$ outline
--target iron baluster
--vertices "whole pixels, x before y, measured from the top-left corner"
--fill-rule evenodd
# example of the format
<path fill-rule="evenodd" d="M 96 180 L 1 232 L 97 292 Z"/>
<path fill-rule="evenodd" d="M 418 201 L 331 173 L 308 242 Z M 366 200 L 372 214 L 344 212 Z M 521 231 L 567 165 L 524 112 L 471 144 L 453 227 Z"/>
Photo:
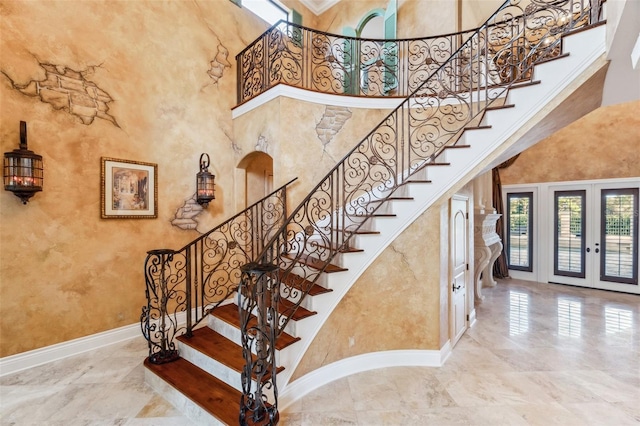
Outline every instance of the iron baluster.
<path fill-rule="evenodd" d="M 279 415 L 277 407 L 276 361 L 275 352 L 276 330 L 278 326 L 278 314 L 277 309 L 279 294 L 278 280 L 275 273 L 278 267 L 272 264 L 249 263 L 241 268 L 242 276 L 238 293 L 238 301 L 242 340 L 242 348 L 245 364 L 241 374 L 242 386 L 242 394 L 240 404 L 240 425 L 274 425 L 278 423 Z M 268 402 L 270 395 L 274 403 Z"/>
<path fill-rule="evenodd" d="M 150 362 L 158 364 L 174 361 L 179 356 L 172 338 L 175 333 L 175 323 L 169 316 L 168 303 L 174 295 L 168 282 L 167 263 L 173 260 L 174 251 L 167 249 L 148 251 L 146 274 L 146 286 L 147 306 L 143 308 L 141 322 L 143 335 L 148 342 Z"/>
<path fill-rule="evenodd" d="M 253 261 L 286 219 L 286 188 L 296 179 L 293 179 L 264 198 L 198 238 L 179 250 L 163 249 L 149 251 L 145 263 L 145 276 L 147 305 L 143 306 L 140 319 L 142 333 L 148 343 L 150 362 L 163 363 L 178 359 L 178 352 L 174 338 L 184 333 L 188 338 L 194 329 L 209 313 L 232 295 L 239 284 L 242 265 Z M 182 313 L 187 323 L 180 322 Z"/>

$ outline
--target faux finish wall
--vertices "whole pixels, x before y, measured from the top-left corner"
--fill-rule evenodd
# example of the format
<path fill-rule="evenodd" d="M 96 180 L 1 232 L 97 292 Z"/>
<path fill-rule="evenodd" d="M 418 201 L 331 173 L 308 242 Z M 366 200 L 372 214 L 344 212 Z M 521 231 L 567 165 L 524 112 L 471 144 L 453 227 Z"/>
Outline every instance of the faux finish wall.
<path fill-rule="evenodd" d="M 455 32 L 456 18 L 456 9 L 455 2 L 450 0 L 398 0 L 397 27 L 397 38 L 421 37 L 430 36 Z M 386 9 L 389 0 L 377 0 L 361 1 L 343 0 L 322 14 L 317 20 L 317 29 L 334 34 L 343 34 L 343 28 L 347 26 L 355 28 L 361 19 L 372 10 L 377 8 Z"/>
<path fill-rule="evenodd" d="M 337 306 L 306 352 L 292 378 L 294 380 L 318 368 L 345 358 L 376 351 L 412 349 L 439 349 L 441 320 L 447 321 L 446 313 L 441 319 L 440 292 L 440 206 L 436 205 L 430 208 L 403 232 L 374 262 L 357 281 Z"/>
<path fill-rule="evenodd" d="M 236 102 L 235 54 L 266 29 L 266 24 L 228 1 L 154 2 L 130 1 L 33 1 L 0 1 L 0 52 L 0 137 L 2 152 L 18 148 L 19 120 L 27 121 L 29 148 L 44 156 L 44 189 L 25 206 L 7 190 L 0 193 L 0 356 L 6 356 L 135 323 L 145 302 L 143 265 L 147 250 L 158 248 L 178 248 L 199 234 L 173 227 L 170 222 L 179 207 L 194 194 L 199 155 L 206 151 L 212 156 L 211 172 L 217 175 L 216 200 L 196 218 L 201 228 L 210 228 L 236 212 L 233 203 L 234 167 L 241 158 L 255 149 L 255 145 L 234 144 L 230 110 Z M 154 163 L 158 165 L 158 219 L 100 219 L 100 174 L 101 156 Z"/>
<path fill-rule="evenodd" d="M 505 185 L 512 184 L 634 177 L 640 177 L 640 101 L 631 102 L 599 108 L 540 142 L 522 153 L 512 166 L 500 170 L 501 183 Z"/>

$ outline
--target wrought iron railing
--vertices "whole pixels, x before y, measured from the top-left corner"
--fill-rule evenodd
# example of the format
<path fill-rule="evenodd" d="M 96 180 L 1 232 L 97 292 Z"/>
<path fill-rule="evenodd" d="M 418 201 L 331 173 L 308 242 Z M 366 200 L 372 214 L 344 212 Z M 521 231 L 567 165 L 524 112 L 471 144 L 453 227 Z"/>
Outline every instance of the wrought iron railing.
<path fill-rule="evenodd" d="M 483 26 L 472 32 L 446 60 L 440 60 L 435 69 L 424 72 L 411 94 L 340 161 L 315 187 L 287 219 L 256 261 L 244 270 L 239 291 L 240 315 L 254 313 L 257 319 L 242 326 L 244 354 L 261 353 L 257 361 L 247 356 L 247 365 L 243 374 L 243 403 L 241 407 L 241 419 L 251 419 L 246 423 L 274 424 L 271 419 L 277 418 L 277 391 L 275 361 L 275 343 L 295 311 L 335 256 L 348 248 L 351 240 L 393 192 L 411 180 L 418 172 L 437 161 L 438 156 L 448 147 L 455 145 L 465 128 L 495 102 L 504 98 L 510 88 L 531 78 L 534 63 L 555 57 L 561 53 L 561 35 L 599 21 L 600 1 L 574 0 L 522 2 L 514 0 L 505 2 Z M 239 56 L 239 70 L 254 70 L 257 64 L 269 64 L 264 74 L 279 78 L 286 71 L 302 79 L 314 73 L 296 68 L 304 61 L 283 62 L 285 52 L 311 49 L 305 60 L 309 62 L 318 48 L 314 38 L 326 35 L 319 33 L 303 38 L 297 26 L 287 25 L 282 30 L 277 25 Z M 254 86 L 243 80 L 241 100 L 251 96 L 253 88 L 261 84 L 272 84 L 276 79 L 263 80 L 259 75 Z M 261 43 L 266 63 L 246 58 L 256 55 L 256 43 Z M 293 302 L 279 312 L 278 304 L 281 297 Z M 270 392 L 274 395 L 273 401 L 265 397 Z M 337 43 L 328 43 L 334 50 Z M 258 378 L 251 382 L 251 374 Z M 313 268 L 304 267 L 312 262 Z"/>
<path fill-rule="evenodd" d="M 383 40 L 355 38 L 318 31 L 285 21 L 279 21 L 236 56 L 238 67 L 238 104 L 243 103 L 279 84 L 287 85 L 323 93 L 356 96 L 380 97 L 384 96 L 404 98 L 414 91 L 425 79 L 450 57 L 474 31 L 468 31 L 426 38 Z"/>
<path fill-rule="evenodd" d="M 355 38 L 318 31 L 289 22 L 279 21 L 237 55 L 237 103 L 241 104 L 279 84 L 330 94 L 372 97 L 406 97 L 413 93 L 430 75 L 438 70 L 476 31 L 471 30 L 431 37 L 387 40 Z M 495 37 L 488 39 L 488 55 L 495 54 L 500 47 L 500 36 L 505 40 L 511 39 L 508 29 L 501 21 L 490 24 L 496 27 Z M 565 16 L 569 24 L 576 21 L 575 16 Z M 497 75 L 487 72 L 485 76 L 497 79 Z M 459 66 L 466 66 L 464 58 L 460 57 Z M 519 50 L 527 46 L 512 45 L 514 49 Z M 532 3 L 549 5 L 548 0 Z M 550 28 L 541 28 L 543 37 Z M 513 17 L 507 17 L 505 23 L 510 23 Z"/>
<path fill-rule="evenodd" d="M 183 333 L 190 337 L 194 328 L 214 309 L 230 297 L 237 289 L 240 279 L 242 266 L 255 260 L 269 241 L 281 227 L 286 217 L 286 190 L 295 178 L 264 198 L 198 238 L 179 250 L 163 249 L 149 251 L 145 263 L 145 273 L 147 305 L 143 307 L 141 317 L 142 333 L 148 342 L 150 363 L 163 363 L 177 359 L 178 353 L 174 338 Z"/>

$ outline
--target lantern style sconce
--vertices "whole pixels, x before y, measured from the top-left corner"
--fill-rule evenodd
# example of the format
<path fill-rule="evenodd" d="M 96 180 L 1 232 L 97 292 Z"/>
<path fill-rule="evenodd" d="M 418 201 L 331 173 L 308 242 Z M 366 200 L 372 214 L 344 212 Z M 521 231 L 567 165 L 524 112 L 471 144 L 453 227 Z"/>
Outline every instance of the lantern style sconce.
<path fill-rule="evenodd" d="M 43 165 L 42 156 L 36 154 L 32 151 L 28 150 L 27 143 L 27 131 L 26 122 L 20 120 L 20 148 L 12 151 L 4 153 L 4 182 L 5 190 L 12 192 L 22 200 L 23 204 L 27 204 L 28 200 L 37 192 L 42 191 L 43 177 Z"/>
<path fill-rule="evenodd" d="M 197 175 L 197 186 L 196 201 L 205 208 L 207 208 L 210 201 L 215 199 L 214 191 L 215 189 L 215 175 L 209 173 L 208 168 L 210 164 L 209 154 L 203 153 L 200 158 L 200 171 Z"/>

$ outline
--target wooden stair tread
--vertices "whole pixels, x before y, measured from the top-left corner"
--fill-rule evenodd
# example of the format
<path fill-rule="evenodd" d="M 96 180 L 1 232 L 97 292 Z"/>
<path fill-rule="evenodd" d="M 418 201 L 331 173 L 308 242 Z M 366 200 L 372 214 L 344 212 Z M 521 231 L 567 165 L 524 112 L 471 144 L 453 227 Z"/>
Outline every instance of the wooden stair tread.
<path fill-rule="evenodd" d="M 576 28 L 574 28 L 570 30 L 563 33 L 562 32 L 562 37 L 566 37 L 578 33 L 592 29 L 607 24 L 607 20 L 605 19 L 598 22 L 591 24 L 586 25 Z"/>
<path fill-rule="evenodd" d="M 213 310 L 210 314 L 218 318 L 239 329 L 240 329 L 240 319 L 237 305 L 234 303 L 221 306 Z M 276 340 L 276 349 L 279 350 L 283 349 L 292 344 L 300 340 L 300 338 L 292 336 L 283 332 Z M 252 321 L 256 321 L 256 317 L 252 314 Z"/>
<path fill-rule="evenodd" d="M 514 108 L 515 106 L 515 104 L 505 104 L 501 105 L 489 106 L 485 108 L 485 111 L 499 110 L 501 109 Z"/>
<path fill-rule="evenodd" d="M 380 232 L 378 231 L 370 230 L 366 230 L 360 229 L 356 231 L 354 231 L 346 229 L 336 229 L 335 232 L 348 233 L 356 235 L 373 235 L 380 234 Z M 334 271 L 332 272 L 336 272 L 338 271 Z M 327 272 L 329 271 L 324 271 Z"/>
<path fill-rule="evenodd" d="M 370 203 L 380 203 L 388 201 L 395 201 L 393 200 L 402 201 L 411 201 L 415 199 L 413 197 L 405 196 L 390 196 L 390 197 L 383 199 L 381 199 L 371 200 Z"/>
<path fill-rule="evenodd" d="M 382 218 L 391 217 L 396 217 L 397 215 L 393 213 L 371 213 L 373 214 L 365 215 L 351 215 L 351 217 L 356 217 L 361 219 L 368 218 L 374 218 L 378 217 Z"/>
<path fill-rule="evenodd" d="M 207 412 L 225 424 L 237 424 L 240 408 L 241 392 L 180 357 L 173 362 L 158 365 L 150 363 L 147 357 L 143 365 Z"/>
<path fill-rule="evenodd" d="M 237 372 L 241 373 L 244 366 L 245 362 L 242 352 L 242 347 L 208 327 L 203 327 L 193 331 L 193 334 L 191 338 L 182 335 L 177 338 L 182 343 L 191 347 Z M 277 372 L 284 371 L 284 367 L 278 367 Z M 265 379 L 269 379 L 270 373 Z"/>
<path fill-rule="evenodd" d="M 534 65 L 537 65 L 549 62 L 567 57 L 570 55 L 567 51 L 566 53 L 562 53 L 558 55 L 549 57 L 544 57 L 539 59 L 534 62 Z"/>
<path fill-rule="evenodd" d="M 320 270 L 324 267 L 324 272 L 331 273 L 347 271 L 347 269 L 338 266 L 330 263 L 325 267 L 325 262 L 319 259 L 309 255 L 302 253 L 297 255 L 287 254 L 284 257 L 318 270 Z M 356 232 L 360 234 L 360 231 Z M 349 231 L 343 231 L 346 232 L 351 232 Z"/>
<path fill-rule="evenodd" d="M 493 126 L 489 125 L 480 125 L 476 126 L 472 126 L 464 127 L 463 130 L 476 130 L 489 129 Z"/>
<path fill-rule="evenodd" d="M 297 321 L 317 314 L 317 311 L 311 311 L 301 306 L 298 306 L 295 311 L 291 319 Z M 282 314 L 289 312 L 295 305 L 294 303 L 286 299 L 280 299 L 278 306 L 278 311 Z"/>
<path fill-rule="evenodd" d="M 542 82 L 539 80 L 532 81 L 524 80 L 522 81 L 516 82 L 511 85 L 508 89 L 510 90 L 539 84 Z"/>
<path fill-rule="evenodd" d="M 279 273 L 279 277 L 282 283 L 288 286 L 296 289 L 301 290 L 309 289 L 307 293 L 311 296 L 315 296 L 321 294 L 327 293 L 332 291 L 332 290 L 311 282 L 298 275 L 291 273 L 286 274 L 286 271 L 280 268 Z"/>
<path fill-rule="evenodd" d="M 337 249 L 336 248 L 324 243 L 324 241 L 320 240 L 309 240 L 308 244 L 310 244 L 314 247 L 324 248 L 330 250 L 336 250 L 341 253 L 351 253 L 362 252 L 365 250 L 357 248 L 348 246 Z"/>
<path fill-rule="evenodd" d="M 427 179 L 412 179 L 405 181 L 405 183 L 432 183 L 432 181 Z"/>

